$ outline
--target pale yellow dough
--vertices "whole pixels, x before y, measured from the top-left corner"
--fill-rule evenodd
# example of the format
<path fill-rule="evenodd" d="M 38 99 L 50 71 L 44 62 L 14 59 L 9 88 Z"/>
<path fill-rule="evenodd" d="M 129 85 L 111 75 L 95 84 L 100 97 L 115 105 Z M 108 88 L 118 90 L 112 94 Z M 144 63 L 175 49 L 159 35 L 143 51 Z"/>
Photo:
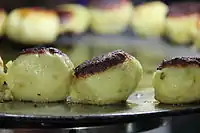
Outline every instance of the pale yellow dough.
<path fill-rule="evenodd" d="M 20 100 L 38 102 L 53 102 L 57 101 L 64 100 L 67 95 L 69 95 L 69 91 L 73 74 L 73 65 L 72 63 L 67 56 L 62 56 L 58 54 L 52 54 L 46 53 L 48 54 L 40 54 L 20 55 L 17 59 L 12 62 L 9 62 L 7 65 L 8 69 L 6 77 L 6 82 L 8 86 L 12 93 L 15 100 Z"/>
<path fill-rule="evenodd" d="M 59 33 L 59 25 L 60 21 L 58 16 L 57 16 L 56 12 L 50 10 L 44 9 L 21 8 L 20 8 L 18 9 L 14 9 L 8 16 L 6 26 L 6 31 L 5 31 L 8 38 L 14 41 L 19 42 L 23 44 L 30 45 L 42 45 L 54 42 L 56 40 Z"/>
<path fill-rule="evenodd" d="M 62 33 L 71 32 L 78 34 L 85 32 L 88 28 L 90 23 L 90 14 L 87 8 L 84 7 L 80 5 L 76 4 L 66 4 L 62 5 L 59 5 L 57 8 L 61 11 L 71 12 L 72 14 L 72 16 L 68 18 L 67 17 L 65 22 L 60 24 L 60 29 L 59 31 L 62 35 Z"/>
<path fill-rule="evenodd" d="M 107 70 L 103 72 L 97 73 L 85 78 L 75 78 L 71 89 L 71 93 L 70 95 L 72 99 L 72 101 L 76 103 L 91 104 L 103 105 L 106 104 L 112 104 L 121 102 L 125 102 L 130 95 L 134 92 L 140 81 L 142 77 L 142 73 L 143 73 L 142 67 L 139 61 L 133 57 L 130 61 L 129 59 L 122 64 L 112 67 Z"/>
<path fill-rule="evenodd" d="M 5 27 L 7 16 L 7 14 L 4 10 L 0 10 L 0 37 L 4 35 L 5 33 Z"/>
<path fill-rule="evenodd" d="M 153 80 L 153 86 L 155 90 L 155 98 L 162 103 L 172 104 L 187 103 L 195 102 L 200 100 L 200 68 L 193 66 L 195 67 L 190 66 L 192 67 L 180 68 L 172 68 L 174 67 L 169 68 L 165 68 L 162 70 L 158 70 L 154 73 Z"/>
<path fill-rule="evenodd" d="M 5 80 L 4 66 L 4 64 L 2 58 L 0 56 L 0 88 L 2 86 Z"/>
<path fill-rule="evenodd" d="M 101 34 L 117 34 L 122 32 L 126 30 L 127 26 L 130 24 L 133 7 L 131 2 L 126 2 L 128 3 L 121 4 L 118 8 L 110 9 L 100 9 L 91 7 L 89 8 L 91 13 L 91 30 L 96 33 Z"/>
<path fill-rule="evenodd" d="M 132 20 L 131 26 L 132 26 L 133 31 L 135 31 L 137 35 L 144 37 L 153 37 L 158 36 L 158 37 L 163 35 L 165 31 L 165 29 L 166 15 L 168 11 L 168 7 L 164 3 L 157 1 L 155 2 L 148 2 L 141 5 L 135 7 L 133 11 Z"/>
<path fill-rule="evenodd" d="M 197 31 L 196 29 L 196 25 L 198 17 L 198 15 L 196 14 L 192 14 L 192 15 L 176 17 L 168 17 L 166 20 L 166 36 L 174 43 L 180 45 L 186 45 L 191 42 L 193 41 L 194 36 L 195 36 Z"/>

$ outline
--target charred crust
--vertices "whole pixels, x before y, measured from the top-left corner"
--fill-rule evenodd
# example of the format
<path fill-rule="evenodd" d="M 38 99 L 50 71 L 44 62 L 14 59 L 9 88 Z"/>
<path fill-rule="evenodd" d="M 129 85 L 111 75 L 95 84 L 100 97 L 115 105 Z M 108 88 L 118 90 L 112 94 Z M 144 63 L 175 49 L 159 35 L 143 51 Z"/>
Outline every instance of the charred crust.
<path fill-rule="evenodd" d="M 200 67 L 200 58 L 198 57 L 174 57 L 174 58 L 167 60 L 163 60 L 161 64 L 158 66 L 157 70 L 161 70 L 165 68 L 171 67 L 182 68 L 190 66 L 195 66 Z"/>
<path fill-rule="evenodd" d="M 55 48 L 51 47 L 50 47 L 46 49 L 50 52 L 48 53 L 54 54 L 65 55 L 63 52 Z"/>
<path fill-rule="evenodd" d="M 200 3 L 198 2 L 177 2 L 179 3 L 174 3 L 170 5 L 169 6 L 169 10 L 167 16 L 170 17 L 179 17 L 186 16 L 198 13 L 200 13 Z"/>
<path fill-rule="evenodd" d="M 38 47 L 36 48 L 31 48 L 23 49 L 20 53 L 21 55 L 26 54 L 43 54 L 48 53 L 53 54 L 66 55 L 63 53 L 59 50 L 55 48 L 51 47 L 47 48 L 43 47 Z"/>
<path fill-rule="evenodd" d="M 84 62 L 75 68 L 75 76 L 78 77 L 86 77 L 88 75 L 92 75 L 96 73 L 102 72 L 112 67 L 122 63 L 127 59 L 129 59 L 131 56 L 122 50 L 115 50 L 117 51 L 110 52 L 107 54 L 106 54 L 92 58 L 91 60 L 88 60 Z"/>

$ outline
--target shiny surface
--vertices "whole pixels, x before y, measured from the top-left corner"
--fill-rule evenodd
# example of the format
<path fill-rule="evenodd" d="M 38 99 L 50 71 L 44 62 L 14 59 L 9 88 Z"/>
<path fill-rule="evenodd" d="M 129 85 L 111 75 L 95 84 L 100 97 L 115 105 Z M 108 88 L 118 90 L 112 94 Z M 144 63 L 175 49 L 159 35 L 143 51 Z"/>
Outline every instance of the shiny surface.
<path fill-rule="evenodd" d="M 51 125 L 51 126 L 68 127 L 91 126 L 106 124 L 133 122 L 137 120 L 145 120 L 143 119 L 148 118 L 154 117 L 154 119 L 158 117 L 165 116 L 181 115 L 185 114 L 194 113 L 198 113 L 200 110 L 200 106 L 196 105 L 179 106 L 167 105 L 160 105 L 154 100 L 153 91 L 152 89 L 146 89 L 148 90 L 139 91 L 133 94 L 129 99 L 127 104 L 111 105 L 105 106 L 83 105 L 72 105 L 63 103 L 40 104 L 15 102 L 1 103 L 0 106 L 0 115 L 1 121 L 5 123 L 10 122 L 10 126 L 16 126 L 20 124 L 39 123 L 45 127 Z M 19 122 L 14 125 L 13 122 Z"/>
<path fill-rule="evenodd" d="M 150 133 L 148 132 L 144 132 L 150 130 L 150 132 L 153 128 L 154 133 L 158 133 L 162 131 L 162 133 L 169 133 L 169 124 L 167 121 L 159 122 L 159 120 L 154 121 L 150 120 L 152 121 L 145 121 L 150 123 L 150 124 L 145 126 L 140 123 L 139 125 L 134 123 L 121 124 L 113 125 L 102 126 L 94 127 L 86 127 L 70 128 L 52 129 L 27 129 L 21 128 L 10 130 L 0 130 L 0 133 L 110 133 L 111 130 L 116 133 L 134 133 L 138 132 L 145 133 Z M 153 123 L 154 125 L 151 124 Z"/>

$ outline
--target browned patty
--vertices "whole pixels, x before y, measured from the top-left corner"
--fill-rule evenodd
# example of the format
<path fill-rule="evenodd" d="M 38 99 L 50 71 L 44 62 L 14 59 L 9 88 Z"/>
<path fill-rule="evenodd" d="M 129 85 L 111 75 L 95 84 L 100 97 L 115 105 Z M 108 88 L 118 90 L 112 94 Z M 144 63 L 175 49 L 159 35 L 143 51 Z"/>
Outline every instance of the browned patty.
<path fill-rule="evenodd" d="M 20 52 L 21 56 L 23 54 L 44 54 L 48 52 L 52 54 L 66 55 L 64 53 L 57 49 L 52 47 L 47 48 L 43 47 L 38 47 L 36 48 L 30 48 L 24 49 Z"/>
<path fill-rule="evenodd" d="M 170 5 L 169 6 L 169 11 L 167 16 L 170 17 L 179 17 L 193 14 L 198 13 L 200 13 L 200 3 L 198 2 L 177 2 L 179 3 L 174 3 Z"/>
<path fill-rule="evenodd" d="M 102 72 L 112 67 L 124 62 L 125 60 L 130 58 L 131 56 L 127 53 L 122 50 L 115 50 L 117 51 L 110 52 L 110 53 L 95 57 L 90 60 L 88 60 L 84 62 L 75 68 L 75 76 L 78 77 L 87 77 L 89 75 L 96 74 L 94 73 Z"/>
<path fill-rule="evenodd" d="M 175 67 L 180 68 L 191 66 L 196 66 L 200 67 L 200 58 L 198 57 L 175 57 L 169 60 L 163 60 L 161 64 L 158 66 L 157 70 L 161 70 L 165 68 L 171 67 Z"/>

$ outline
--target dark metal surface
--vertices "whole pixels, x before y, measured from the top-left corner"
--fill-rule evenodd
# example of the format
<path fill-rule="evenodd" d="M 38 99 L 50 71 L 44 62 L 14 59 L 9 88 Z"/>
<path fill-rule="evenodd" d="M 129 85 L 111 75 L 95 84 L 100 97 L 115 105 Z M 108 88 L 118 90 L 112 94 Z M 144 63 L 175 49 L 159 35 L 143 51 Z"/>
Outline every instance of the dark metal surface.
<path fill-rule="evenodd" d="M 10 127 L 8 128 L 24 126 L 29 127 L 29 126 L 42 127 L 71 127 L 92 126 L 97 126 L 107 124 L 114 124 L 119 123 L 134 122 L 140 119 L 140 121 L 152 118 L 154 119 L 159 117 L 168 116 L 181 115 L 193 113 L 200 113 L 200 106 L 198 105 L 173 106 L 169 105 L 159 105 L 154 99 L 154 94 L 152 89 L 148 89 L 148 90 L 136 92 L 130 97 L 127 104 L 113 105 L 102 106 L 86 105 L 75 104 L 73 105 L 62 103 L 42 104 L 26 103 L 15 102 L 3 103 L 0 104 L 0 126 L 3 127 Z"/>
<path fill-rule="evenodd" d="M 169 133 L 170 129 L 169 131 L 170 124 L 166 121 L 164 121 L 162 122 L 149 120 L 145 122 L 151 123 L 150 126 L 147 124 L 143 123 L 142 127 L 137 125 L 134 124 L 136 123 L 119 124 L 102 126 L 94 127 L 87 127 L 69 128 L 51 128 L 45 129 L 33 128 L 35 129 L 29 128 L 18 128 L 6 130 L 4 129 L 0 129 L 0 133 L 110 133 L 110 131 L 114 132 L 115 133 L 139 133 L 137 132 L 147 133 L 144 131 L 152 131 L 155 133 L 160 133 L 161 130 L 162 132 L 163 133 Z M 157 124 L 158 123 L 160 124 Z"/>

